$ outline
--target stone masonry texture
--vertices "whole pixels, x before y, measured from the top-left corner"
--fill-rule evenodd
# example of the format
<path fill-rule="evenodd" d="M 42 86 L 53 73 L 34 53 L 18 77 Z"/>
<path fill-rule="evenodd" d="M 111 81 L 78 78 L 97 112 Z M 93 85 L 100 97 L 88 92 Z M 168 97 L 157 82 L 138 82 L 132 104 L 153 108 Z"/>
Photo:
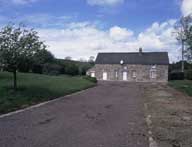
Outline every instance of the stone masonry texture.
<path fill-rule="evenodd" d="M 87 75 L 91 75 L 92 72 L 94 72 L 97 79 L 98 80 L 103 80 L 103 72 L 106 72 L 107 74 L 107 80 L 112 81 L 123 81 L 123 72 L 127 72 L 127 81 L 134 82 L 167 82 L 168 80 L 168 65 L 155 65 L 156 77 L 157 78 L 151 78 L 150 74 L 151 70 L 153 70 L 154 65 L 147 65 L 129 64 L 120 65 L 116 64 L 96 64 L 95 66 L 87 71 Z M 136 77 L 133 76 L 133 73 L 136 73 Z"/>

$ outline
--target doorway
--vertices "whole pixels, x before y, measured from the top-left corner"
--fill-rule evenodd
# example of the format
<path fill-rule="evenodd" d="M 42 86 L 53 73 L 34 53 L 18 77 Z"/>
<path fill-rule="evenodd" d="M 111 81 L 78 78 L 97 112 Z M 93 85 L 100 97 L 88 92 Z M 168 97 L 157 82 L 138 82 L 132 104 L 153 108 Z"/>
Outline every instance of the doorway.
<path fill-rule="evenodd" d="M 107 72 L 103 72 L 103 80 L 107 80 Z"/>
<path fill-rule="evenodd" d="M 123 81 L 127 81 L 128 72 L 127 74 L 127 72 L 123 72 Z"/>

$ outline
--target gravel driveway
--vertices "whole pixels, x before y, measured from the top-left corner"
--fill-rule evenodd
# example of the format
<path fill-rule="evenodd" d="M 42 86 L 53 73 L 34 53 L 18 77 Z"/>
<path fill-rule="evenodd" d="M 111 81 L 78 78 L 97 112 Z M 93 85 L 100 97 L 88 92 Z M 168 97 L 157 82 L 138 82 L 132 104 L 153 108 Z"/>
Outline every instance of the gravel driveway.
<path fill-rule="evenodd" d="M 147 127 L 145 123 L 144 110 L 141 88 L 135 83 L 117 82 L 109 82 L 107 83 L 99 83 L 98 86 L 90 89 L 78 94 L 64 97 L 55 101 L 34 109 L 28 110 L 8 117 L 0 118 L 0 146 L 3 147 L 148 147 Z"/>

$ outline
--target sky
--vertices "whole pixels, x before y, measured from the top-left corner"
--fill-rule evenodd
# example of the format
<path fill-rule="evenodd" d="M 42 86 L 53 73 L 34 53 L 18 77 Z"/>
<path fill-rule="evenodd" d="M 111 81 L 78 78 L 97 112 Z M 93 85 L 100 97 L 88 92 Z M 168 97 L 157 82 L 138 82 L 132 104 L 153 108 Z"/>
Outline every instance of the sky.
<path fill-rule="evenodd" d="M 154 52 L 165 51 L 169 52 L 170 61 L 176 61 L 181 59 L 180 50 L 180 46 L 175 39 L 174 30 L 174 26 L 177 20 L 182 16 L 186 16 L 192 12 L 192 0 L 0 0 L 0 28 L 9 23 L 23 23 L 27 25 L 27 27 L 33 28 L 39 32 L 40 39 L 45 42 L 51 52 L 58 58 L 63 58 L 69 56 L 76 60 L 83 59 L 87 59 L 91 56 L 96 56 L 98 52 L 137 52 L 141 46 L 145 52 L 152 51 Z"/>

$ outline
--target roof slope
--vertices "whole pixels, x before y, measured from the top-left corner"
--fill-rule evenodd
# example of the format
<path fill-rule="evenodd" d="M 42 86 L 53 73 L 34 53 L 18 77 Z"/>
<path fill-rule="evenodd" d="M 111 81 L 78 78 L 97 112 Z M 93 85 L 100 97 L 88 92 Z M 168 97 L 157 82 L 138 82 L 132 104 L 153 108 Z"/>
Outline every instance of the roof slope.
<path fill-rule="evenodd" d="M 138 52 L 136 53 L 99 53 L 96 59 L 96 64 L 120 64 L 120 61 L 123 60 L 124 64 L 135 64 L 152 65 L 167 65 L 169 64 L 169 60 L 168 53 L 166 52 L 144 52 L 140 53 Z"/>

